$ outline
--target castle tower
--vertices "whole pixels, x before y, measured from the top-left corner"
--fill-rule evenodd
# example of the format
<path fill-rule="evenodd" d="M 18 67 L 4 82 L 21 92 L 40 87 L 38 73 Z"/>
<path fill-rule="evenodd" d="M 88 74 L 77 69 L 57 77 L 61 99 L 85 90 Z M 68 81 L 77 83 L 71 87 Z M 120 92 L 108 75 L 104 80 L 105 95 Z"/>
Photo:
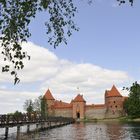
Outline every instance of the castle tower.
<path fill-rule="evenodd" d="M 105 104 L 107 108 L 107 116 L 116 117 L 122 116 L 123 112 L 123 97 L 120 93 L 115 86 L 114 84 L 111 89 L 112 90 L 106 90 L 105 93 Z"/>
<path fill-rule="evenodd" d="M 72 102 L 73 110 L 73 118 L 77 119 L 75 118 L 80 119 L 84 119 L 85 115 L 85 106 L 86 102 L 83 98 L 83 95 L 78 94 Z"/>
<path fill-rule="evenodd" d="M 49 89 L 48 89 L 45 94 L 44 97 L 46 100 L 47 107 L 48 113 L 49 116 L 53 116 L 54 114 L 54 109 L 53 108 L 55 101 L 54 96 L 53 98 L 52 94 Z"/>

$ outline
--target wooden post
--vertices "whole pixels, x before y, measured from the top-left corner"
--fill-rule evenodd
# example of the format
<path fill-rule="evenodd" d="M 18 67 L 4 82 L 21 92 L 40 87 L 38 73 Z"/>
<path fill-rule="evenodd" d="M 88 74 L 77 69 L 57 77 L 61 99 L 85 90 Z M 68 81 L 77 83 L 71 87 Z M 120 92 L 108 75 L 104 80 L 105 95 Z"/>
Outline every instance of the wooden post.
<path fill-rule="evenodd" d="M 18 125 L 17 128 L 17 135 L 16 139 L 19 140 L 20 138 L 20 125 Z"/>
<path fill-rule="evenodd" d="M 50 123 L 48 121 L 47 123 L 47 128 L 51 127 L 50 126 Z"/>
<path fill-rule="evenodd" d="M 41 122 L 41 129 L 44 129 L 45 127 L 45 122 Z"/>
<path fill-rule="evenodd" d="M 5 130 L 5 139 L 9 138 L 8 137 L 9 127 L 6 127 Z"/>
<path fill-rule="evenodd" d="M 55 122 L 55 127 L 57 127 L 57 122 Z"/>
<path fill-rule="evenodd" d="M 31 132 L 30 131 L 30 124 L 28 124 L 27 127 L 27 133 Z"/>
<path fill-rule="evenodd" d="M 39 123 L 36 123 L 36 129 L 35 130 L 36 134 L 35 132 L 35 137 L 39 138 L 37 137 L 39 137 L 39 132 L 38 134 L 39 128 Z"/>
<path fill-rule="evenodd" d="M 36 132 L 38 132 L 38 128 L 39 124 L 36 124 Z"/>
<path fill-rule="evenodd" d="M 59 123 L 59 126 L 61 126 L 61 120 Z"/>
<path fill-rule="evenodd" d="M 51 121 L 49 125 L 50 127 L 51 129 Z"/>

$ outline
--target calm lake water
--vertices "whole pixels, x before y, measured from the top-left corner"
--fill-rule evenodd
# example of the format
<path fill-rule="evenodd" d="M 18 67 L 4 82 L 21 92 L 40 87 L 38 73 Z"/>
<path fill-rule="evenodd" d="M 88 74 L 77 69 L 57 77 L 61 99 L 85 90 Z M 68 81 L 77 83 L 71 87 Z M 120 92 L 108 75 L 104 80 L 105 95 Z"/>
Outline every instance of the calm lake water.
<path fill-rule="evenodd" d="M 44 132 L 33 133 L 27 136 L 28 135 L 22 135 L 21 140 L 140 140 L 140 123 L 127 123 L 109 122 L 102 122 L 98 123 L 77 123 L 61 127 L 43 131 Z M 16 139 L 14 133 L 9 139 L 9 140 Z"/>

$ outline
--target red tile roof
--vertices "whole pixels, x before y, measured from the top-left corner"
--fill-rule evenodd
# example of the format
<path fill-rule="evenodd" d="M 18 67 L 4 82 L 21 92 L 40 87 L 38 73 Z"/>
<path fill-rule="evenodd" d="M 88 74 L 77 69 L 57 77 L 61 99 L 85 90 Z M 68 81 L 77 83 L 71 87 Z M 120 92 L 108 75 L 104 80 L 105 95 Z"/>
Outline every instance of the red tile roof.
<path fill-rule="evenodd" d="M 105 94 L 107 98 L 108 97 L 122 97 L 122 96 L 115 86 L 116 85 L 113 85 L 111 90 L 109 91 L 107 90 Z"/>
<path fill-rule="evenodd" d="M 86 109 L 91 109 L 91 108 L 95 109 L 98 108 L 96 109 L 101 108 L 105 108 L 106 107 L 105 104 L 94 104 L 90 105 L 86 105 Z"/>
<path fill-rule="evenodd" d="M 67 108 L 71 108 L 72 106 L 73 105 L 65 102 L 64 102 L 56 100 L 54 104 L 54 108 L 61 108 L 59 109 Z"/>
<path fill-rule="evenodd" d="M 53 96 L 52 95 L 52 94 L 49 89 L 48 89 L 45 94 L 45 96 L 44 94 L 45 99 L 50 100 L 55 100 Z"/>
<path fill-rule="evenodd" d="M 78 94 L 73 101 L 74 102 L 85 102 L 84 97 L 83 99 L 83 95 Z"/>

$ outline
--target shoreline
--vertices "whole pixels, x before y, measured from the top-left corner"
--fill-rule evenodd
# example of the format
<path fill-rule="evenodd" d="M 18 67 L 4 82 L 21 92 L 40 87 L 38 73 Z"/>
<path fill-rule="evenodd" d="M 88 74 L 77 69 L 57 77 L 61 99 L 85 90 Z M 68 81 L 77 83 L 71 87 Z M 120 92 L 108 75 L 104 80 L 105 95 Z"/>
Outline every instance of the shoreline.
<path fill-rule="evenodd" d="M 132 118 L 125 117 L 122 117 L 118 118 L 112 118 L 98 119 L 83 119 L 75 121 L 77 122 L 123 122 L 121 123 L 126 122 L 140 122 L 140 118 L 130 119 Z"/>

